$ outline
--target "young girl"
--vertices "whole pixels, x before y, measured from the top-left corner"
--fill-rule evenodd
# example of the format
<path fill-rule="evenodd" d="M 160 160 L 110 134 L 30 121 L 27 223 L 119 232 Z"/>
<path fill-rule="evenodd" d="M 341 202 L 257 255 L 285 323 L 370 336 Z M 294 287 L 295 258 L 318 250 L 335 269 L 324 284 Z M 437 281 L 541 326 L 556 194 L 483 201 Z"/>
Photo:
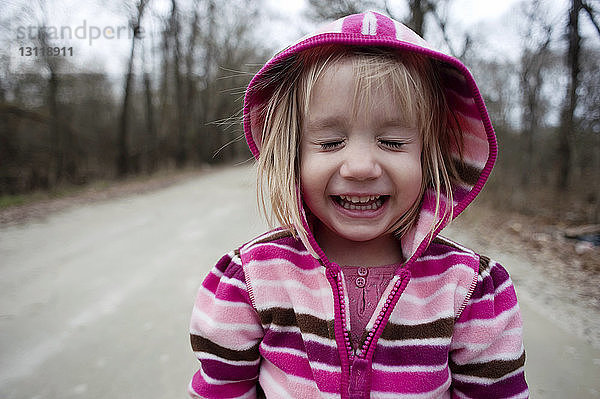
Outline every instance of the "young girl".
<path fill-rule="evenodd" d="M 422 39 L 401 24 L 381 14 L 369 12 L 345 17 L 275 55 L 251 81 L 245 96 L 244 127 L 250 149 L 257 158 L 261 204 L 266 209 L 268 205 L 281 226 L 235 249 L 218 261 L 201 286 L 191 320 L 191 345 L 201 365 L 188 387 L 191 396 L 207 398 L 474 398 L 529 397 L 523 369 L 522 325 L 513 285 L 504 267 L 437 234 L 473 200 L 488 178 L 496 157 L 496 140 L 483 102 L 471 75 L 459 61 L 431 49 Z"/>

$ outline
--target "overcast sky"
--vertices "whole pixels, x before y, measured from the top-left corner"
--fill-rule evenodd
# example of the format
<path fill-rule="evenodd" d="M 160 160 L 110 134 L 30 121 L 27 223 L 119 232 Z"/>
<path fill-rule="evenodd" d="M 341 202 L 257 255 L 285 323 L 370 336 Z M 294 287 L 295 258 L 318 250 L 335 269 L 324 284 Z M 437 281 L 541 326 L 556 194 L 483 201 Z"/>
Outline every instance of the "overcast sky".
<path fill-rule="evenodd" d="M 85 70 L 106 71 L 117 76 L 123 73 L 131 44 L 126 34 L 127 14 L 122 1 L 113 1 L 91 0 L 84 2 L 77 0 L 49 0 L 47 26 L 53 26 L 57 28 L 69 27 L 74 34 L 78 32 L 80 37 L 56 43 L 60 46 L 73 47 L 74 55 L 70 58 L 77 67 Z M 519 0 L 450 0 L 447 12 L 451 39 L 459 38 L 455 44 L 459 48 L 464 33 L 469 32 L 486 36 L 492 43 L 493 53 L 505 56 L 517 56 L 521 38 L 515 27 L 511 25 L 511 17 L 514 13 Z M 275 20 L 258 29 L 268 30 L 261 36 L 274 40 L 267 45 L 274 49 L 281 47 L 310 31 L 315 25 L 302 18 L 306 5 L 304 0 L 265 0 L 269 13 Z M 9 49 L 12 69 L 21 63 L 32 60 L 21 54 L 20 46 L 28 45 L 16 39 L 20 34 L 31 31 L 31 16 L 26 14 L 23 20 L 10 19 L 8 29 L 3 29 L 11 44 Z M 568 0 L 542 0 L 541 3 L 554 19 L 564 18 Z M 8 16 L 14 10 L 22 6 L 26 0 L 0 0 L 0 7 Z M 156 13 L 167 14 L 170 8 L 170 0 L 153 0 L 151 4 Z M 408 13 L 404 1 L 391 1 L 392 9 L 396 16 L 403 17 Z M 432 28 L 427 38 L 436 46 L 443 47 L 443 40 Z M 159 30 L 160 26 L 153 26 L 153 18 L 145 18 L 145 30 Z M 92 32 L 103 32 L 98 39 L 93 38 Z M 108 33 L 111 38 L 104 37 L 104 33 Z"/>

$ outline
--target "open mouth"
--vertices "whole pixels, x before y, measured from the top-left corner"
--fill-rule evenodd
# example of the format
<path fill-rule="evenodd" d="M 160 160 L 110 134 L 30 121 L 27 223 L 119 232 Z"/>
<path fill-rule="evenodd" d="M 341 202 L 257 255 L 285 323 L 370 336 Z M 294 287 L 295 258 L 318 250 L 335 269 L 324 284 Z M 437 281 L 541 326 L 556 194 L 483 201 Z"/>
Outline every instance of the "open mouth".
<path fill-rule="evenodd" d="M 334 195 L 332 197 L 335 202 L 342 207 L 349 210 L 376 210 L 382 207 L 384 203 L 389 197 L 388 195 L 380 195 L 358 196 Z"/>

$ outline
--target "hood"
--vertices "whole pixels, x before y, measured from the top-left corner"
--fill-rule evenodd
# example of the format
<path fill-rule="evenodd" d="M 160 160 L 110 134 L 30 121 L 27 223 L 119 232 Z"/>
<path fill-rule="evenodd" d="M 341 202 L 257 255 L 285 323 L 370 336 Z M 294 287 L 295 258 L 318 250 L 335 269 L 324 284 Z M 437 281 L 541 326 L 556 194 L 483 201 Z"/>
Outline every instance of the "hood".
<path fill-rule="evenodd" d="M 481 95 L 471 74 L 459 60 L 436 50 L 415 33 L 404 25 L 384 15 L 372 11 L 345 17 L 322 27 L 316 32 L 308 35 L 278 53 L 263 66 L 250 82 L 245 96 L 243 121 L 246 139 L 253 156 L 258 159 L 260 152 L 260 123 L 255 116 L 257 110 L 264 100 L 265 96 L 261 89 L 265 73 L 278 66 L 282 61 L 295 54 L 311 48 L 330 44 L 387 47 L 403 51 L 417 53 L 440 61 L 440 80 L 449 105 L 459 122 L 463 145 L 462 150 L 463 166 L 459 172 L 463 182 L 453 185 L 453 218 L 457 217 L 472 201 L 480 191 L 488 178 L 497 155 L 497 145 L 494 131 Z M 407 267 L 423 253 L 430 241 L 429 233 L 434 222 L 435 196 L 433 189 L 425 192 L 418 220 L 414 227 L 402 237 L 402 251 L 405 258 Z M 309 228 L 303 211 L 303 223 L 309 237 L 300 237 L 311 253 L 322 260 L 326 266 L 332 266 L 316 242 Z M 450 220 L 445 220 L 434 232 L 435 237 Z"/>

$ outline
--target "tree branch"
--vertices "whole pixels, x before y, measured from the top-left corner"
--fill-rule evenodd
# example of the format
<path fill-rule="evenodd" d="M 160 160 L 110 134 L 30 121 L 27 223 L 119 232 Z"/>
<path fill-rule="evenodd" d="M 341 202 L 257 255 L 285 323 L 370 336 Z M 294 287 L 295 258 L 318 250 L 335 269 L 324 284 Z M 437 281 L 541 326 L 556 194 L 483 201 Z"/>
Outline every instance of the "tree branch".
<path fill-rule="evenodd" d="M 600 27 L 599 23 L 595 20 L 594 15 L 594 11 L 590 5 L 585 2 L 582 2 L 582 7 L 587 13 L 592 23 L 595 27 L 597 31 L 599 36 L 600 36 Z"/>

